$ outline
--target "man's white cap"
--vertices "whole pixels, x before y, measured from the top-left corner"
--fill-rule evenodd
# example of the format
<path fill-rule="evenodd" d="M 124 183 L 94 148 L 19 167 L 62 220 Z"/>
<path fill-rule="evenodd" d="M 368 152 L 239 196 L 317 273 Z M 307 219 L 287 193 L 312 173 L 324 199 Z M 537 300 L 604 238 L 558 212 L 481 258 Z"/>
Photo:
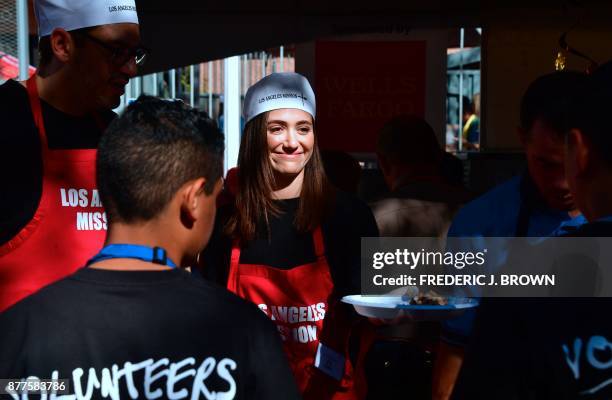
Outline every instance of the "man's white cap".
<path fill-rule="evenodd" d="M 118 23 L 133 23 L 138 24 L 135 0 L 35 0 L 34 5 L 36 17 L 38 24 L 38 33 L 39 37 L 50 35 L 55 28 L 62 28 L 67 31 L 102 25 Z"/>
<path fill-rule="evenodd" d="M 314 91 L 305 77 L 296 73 L 288 72 L 286 73 L 274 73 L 263 78 L 248 89 L 244 99 L 243 116 L 246 123 L 262 113 L 278 109 L 288 108 L 299 109 L 311 114 L 314 120 L 316 107 Z"/>

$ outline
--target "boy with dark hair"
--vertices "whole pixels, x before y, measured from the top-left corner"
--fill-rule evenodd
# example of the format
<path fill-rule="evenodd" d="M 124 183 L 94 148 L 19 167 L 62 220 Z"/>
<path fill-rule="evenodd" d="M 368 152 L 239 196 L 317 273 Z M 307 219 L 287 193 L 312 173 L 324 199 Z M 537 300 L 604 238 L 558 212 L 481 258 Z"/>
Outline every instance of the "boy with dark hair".
<path fill-rule="evenodd" d="M 103 201 L 108 213 L 108 232 L 105 247 L 80 270 L 19 302 L 0 315 L 0 376 L 18 378 L 69 379 L 70 393 L 79 398 L 218 398 L 291 399 L 299 397 L 275 328 L 258 308 L 220 288 L 194 278 L 180 267 L 191 265 L 210 237 L 216 210 L 215 201 L 222 185 L 224 139 L 212 121 L 202 113 L 179 102 L 170 102 L 143 96 L 113 122 L 101 140 L 97 161 L 99 196 L 95 192 L 88 201 Z"/>

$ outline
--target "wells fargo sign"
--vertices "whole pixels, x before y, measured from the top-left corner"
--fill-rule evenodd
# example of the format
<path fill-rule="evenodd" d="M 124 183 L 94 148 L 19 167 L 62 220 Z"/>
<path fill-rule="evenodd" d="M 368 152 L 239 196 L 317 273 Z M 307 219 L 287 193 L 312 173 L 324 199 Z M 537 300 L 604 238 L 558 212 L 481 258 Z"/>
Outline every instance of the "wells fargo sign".
<path fill-rule="evenodd" d="M 426 41 L 359 42 L 351 41 L 324 41 L 316 43 L 315 91 L 317 98 L 317 130 L 320 146 L 324 149 L 336 149 L 351 152 L 374 152 L 378 131 L 387 120 L 399 114 L 414 114 L 423 117 L 425 113 L 426 75 Z"/>

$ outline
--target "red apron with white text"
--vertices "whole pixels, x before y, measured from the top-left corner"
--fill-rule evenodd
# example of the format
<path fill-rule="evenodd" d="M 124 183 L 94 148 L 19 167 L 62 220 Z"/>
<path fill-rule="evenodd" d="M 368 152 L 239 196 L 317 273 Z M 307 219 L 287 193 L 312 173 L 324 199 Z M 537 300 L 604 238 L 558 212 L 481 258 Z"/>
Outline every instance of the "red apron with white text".
<path fill-rule="evenodd" d="M 43 172 L 41 200 L 33 218 L 14 238 L 0 247 L 0 312 L 13 304 L 43 287 L 72 273 L 80 267 L 102 247 L 105 237 L 107 225 L 106 218 L 96 189 L 95 174 L 96 149 L 72 150 L 53 150 L 49 149 L 36 82 L 36 75 L 27 81 L 27 88 L 35 123 L 40 135 Z"/>
<path fill-rule="evenodd" d="M 271 318 L 276 325 L 283 341 L 283 345 L 298 386 L 305 399 L 321 400 L 328 399 L 359 399 L 363 390 L 355 384 L 353 368 L 348 356 L 348 340 L 351 329 L 351 322 L 332 293 L 334 288 L 325 252 L 321 229 L 317 228 L 313 233 L 313 239 L 317 261 L 285 270 L 265 265 L 239 264 L 240 248 L 237 243 L 233 244 L 228 282 L 228 289 L 241 297 L 254 303 Z M 327 375 L 315 367 L 315 359 L 320 342 L 343 356 L 343 376 L 341 380 L 337 380 Z"/>

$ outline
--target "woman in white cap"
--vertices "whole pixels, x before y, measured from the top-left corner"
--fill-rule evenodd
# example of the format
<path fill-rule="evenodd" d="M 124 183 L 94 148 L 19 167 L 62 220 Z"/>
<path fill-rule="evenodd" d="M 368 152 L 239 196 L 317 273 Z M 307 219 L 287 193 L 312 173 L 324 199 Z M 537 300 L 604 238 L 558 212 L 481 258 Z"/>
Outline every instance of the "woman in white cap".
<path fill-rule="evenodd" d="M 253 302 L 276 323 L 297 382 L 305 399 L 355 399 L 363 396 L 362 379 L 355 379 L 355 357 L 349 357 L 348 342 L 356 321 L 349 308 L 339 302 L 342 295 L 360 293 L 360 237 L 378 235 L 375 221 L 368 207 L 356 198 L 333 188 L 326 178 L 318 148 L 315 130 L 315 96 L 307 79 L 297 73 L 276 73 L 264 78 L 251 87 L 246 94 L 243 113 L 246 122 L 238 160 L 238 188 L 234 205 L 219 209 L 215 233 L 202 258 L 204 276 L 219 282 L 238 295 Z"/>

